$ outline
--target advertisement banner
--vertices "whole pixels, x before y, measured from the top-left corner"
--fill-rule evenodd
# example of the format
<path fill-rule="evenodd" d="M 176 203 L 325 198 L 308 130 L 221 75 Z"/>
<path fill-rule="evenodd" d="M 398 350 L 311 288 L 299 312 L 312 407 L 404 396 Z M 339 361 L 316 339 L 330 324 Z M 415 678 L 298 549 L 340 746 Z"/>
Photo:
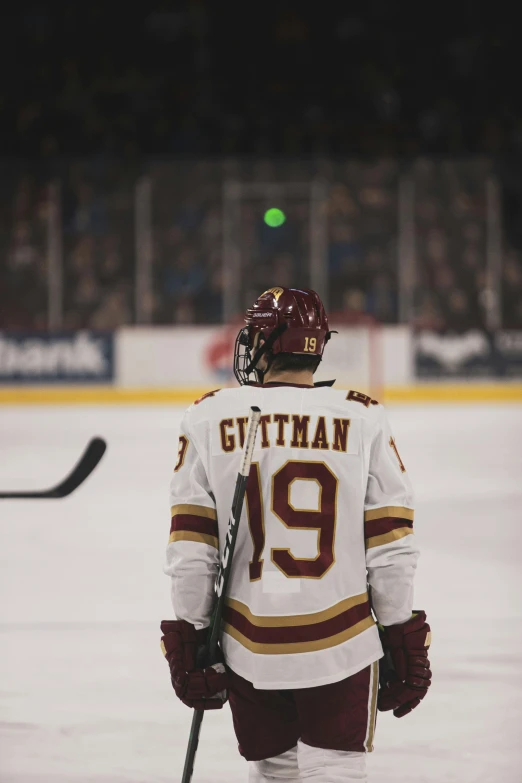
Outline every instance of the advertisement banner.
<path fill-rule="evenodd" d="M 238 385 L 233 373 L 234 347 L 237 333 L 242 323 L 231 326 L 123 327 L 118 331 L 116 377 L 118 385 L 125 388 L 203 388 L 212 389 Z M 365 392 L 387 385 L 404 385 L 410 383 L 413 375 L 412 360 L 411 333 L 408 327 L 397 326 L 378 328 L 333 326 L 336 331 L 326 348 L 323 360 L 315 376 L 316 381 L 336 379 L 338 388 L 354 389 Z"/>
<path fill-rule="evenodd" d="M 112 382 L 114 377 L 114 341 L 112 333 L 104 333 L 85 331 L 70 333 L 58 333 L 52 334 L 9 332 L 0 332 L 0 384 L 22 385 L 27 384 L 43 385 L 52 384 L 107 384 Z"/>
<path fill-rule="evenodd" d="M 461 334 L 441 334 L 430 331 L 422 331 L 417 334 L 414 341 L 415 367 L 417 377 L 429 379 L 438 378 L 522 378 L 522 331 L 506 330 L 490 333 L 480 330 L 471 330 Z"/>

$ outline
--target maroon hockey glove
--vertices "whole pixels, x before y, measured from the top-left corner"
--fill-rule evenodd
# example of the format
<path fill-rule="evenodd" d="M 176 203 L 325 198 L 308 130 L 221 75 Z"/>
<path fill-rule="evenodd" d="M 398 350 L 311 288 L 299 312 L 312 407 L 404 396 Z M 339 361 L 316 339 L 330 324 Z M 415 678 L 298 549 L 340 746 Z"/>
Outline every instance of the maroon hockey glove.
<path fill-rule="evenodd" d="M 161 625 L 162 637 L 162 649 L 169 664 L 172 684 L 177 696 L 185 705 L 198 710 L 221 709 L 227 698 L 226 692 L 227 686 L 227 676 L 223 663 L 217 663 L 203 669 L 197 665 L 198 653 L 202 650 L 207 634 L 207 629 L 196 630 L 194 626 L 185 621 L 163 621 Z"/>
<path fill-rule="evenodd" d="M 428 651 L 431 641 L 431 633 L 424 611 L 415 612 L 408 621 L 402 624 L 381 628 L 381 640 L 387 657 L 391 658 L 392 667 L 388 667 L 385 662 L 381 669 L 381 678 L 378 702 L 378 710 L 383 711 L 393 710 L 395 717 L 402 717 L 413 710 L 425 696 L 431 683 L 430 663 L 428 657 Z"/>

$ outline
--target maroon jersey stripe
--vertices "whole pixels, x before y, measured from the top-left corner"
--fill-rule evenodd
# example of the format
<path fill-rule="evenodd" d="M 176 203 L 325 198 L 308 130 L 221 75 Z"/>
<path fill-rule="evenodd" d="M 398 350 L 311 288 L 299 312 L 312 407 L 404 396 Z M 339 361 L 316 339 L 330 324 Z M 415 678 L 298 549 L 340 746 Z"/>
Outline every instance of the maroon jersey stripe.
<path fill-rule="evenodd" d="M 223 620 L 253 642 L 264 644 L 296 643 L 319 640 L 328 638 L 344 631 L 370 616 L 369 602 L 367 601 L 349 609 L 334 617 L 319 623 L 297 626 L 260 627 L 255 625 L 239 612 L 229 606 L 225 606 Z"/>
<path fill-rule="evenodd" d="M 383 518 L 366 521 L 364 524 L 365 532 L 365 538 L 370 538 L 388 533 L 395 529 L 407 527 L 411 529 L 413 528 L 413 522 L 407 519 L 390 517 L 383 517 Z"/>
<path fill-rule="evenodd" d="M 177 514 L 172 517 L 170 532 L 185 531 L 195 532 L 216 537 L 218 537 L 218 525 L 217 521 L 206 517 L 186 514 Z"/>

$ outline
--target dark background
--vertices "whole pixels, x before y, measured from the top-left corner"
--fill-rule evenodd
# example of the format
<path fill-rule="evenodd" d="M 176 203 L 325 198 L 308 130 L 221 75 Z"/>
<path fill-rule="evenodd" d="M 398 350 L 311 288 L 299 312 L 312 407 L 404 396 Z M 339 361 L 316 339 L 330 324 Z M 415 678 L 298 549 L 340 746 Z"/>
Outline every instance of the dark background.
<path fill-rule="evenodd" d="M 308 154 L 367 155 L 469 154 L 520 155 L 522 143 L 519 78 L 521 69 L 519 29 L 510 6 L 488 2 L 420 3 L 371 0 L 364 2 L 213 2 L 209 0 L 179 2 L 117 3 L 16 3 L 2 13 L 0 32 L 4 83 L 0 100 L 0 129 L 3 154 L 37 157 L 95 154 L 125 155 L 150 154 L 199 155 L 215 154 L 296 155 Z"/>
<path fill-rule="evenodd" d="M 222 187 L 229 177 L 251 182 L 310 182 L 319 176 L 329 182 L 327 273 L 330 308 L 349 323 L 399 322 L 401 231 L 398 218 L 400 185 L 407 178 L 415 185 L 416 266 L 408 282 L 415 300 L 408 319 L 415 327 L 457 332 L 490 328 L 492 302 L 501 301 L 500 327 L 522 329 L 522 135 L 520 34 L 513 7 L 503 3 L 458 2 L 439 4 L 369 0 L 365 2 L 185 2 L 119 3 L 9 3 L 0 16 L 0 328 L 49 329 L 50 211 L 58 210 L 63 280 L 61 328 L 113 329 L 136 320 L 136 185 L 144 175 L 151 182 L 152 290 L 143 307 L 151 323 L 222 323 L 227 259 L 223 258 Z M 309 228 L 306 203 L 270 203 L 243 203 L 239 230 L 244 262 L 238 315 L 259 291 L 274 285 L 308 285 Z M 502 253 L 500 279 L 492 279 L 488 256 L 491 225 L 488 183 L 498 183 Z M 261 221 L 265 207 L 282 206 L 289 217 L 284 227 L 269 230 Z"/>

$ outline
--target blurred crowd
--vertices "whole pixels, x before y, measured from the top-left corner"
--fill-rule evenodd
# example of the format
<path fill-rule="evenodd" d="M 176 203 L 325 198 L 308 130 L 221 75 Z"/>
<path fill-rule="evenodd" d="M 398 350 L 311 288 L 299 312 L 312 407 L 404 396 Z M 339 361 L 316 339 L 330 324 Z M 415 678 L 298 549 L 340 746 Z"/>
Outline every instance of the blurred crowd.
<path fill-rule="evenodd" d="M 224 256 L 223 185 L 226 180 L 266 183 L 327 183 L 321 208 L 326 245 L 322 250 L 330 310 L 344 323 L 395 323 L 406 316 L 420 327 L 457 331 L 491 325 L 493 312 L 500 307 L 504 327 L 522 327 L 522 93 L 512 85 L 519 68 L 516 29 L 503 14 L 487 14 L 478 7 L 455 3 L 450 17 L 414 3 L 370 0 L 363 4 L 310 4 L 289 0 L 274 5 L 217 3 L 206 0 L 165 0 L 125 6 L 95 0 L 87 4 L 22 3 L 4 15 L 0 32 L 5 63 L 16 63 L 0 97 L 0 135 L 2 154 L 12 163 L 0 163 L 0 327 L 47 328 L 50 287 L 62 305 L 62 328 L 110 329 L 140 318 L 155 323 L 218 323 L 230 315 L 230 289 L 234 290 L 233 306 L 239 311 L 260 291 L 275 284 L 310 286 L 311 223 L 308 194 L 295 197 L 281 189 L 275 204 L 269 195 L 242 199 L 231 230 L 234 262 Z M 136 183 L 145 175 L 151 183 L 151 288 L 137 283 Z M 500 284 L 488 265 L 487 247 L 493 245 L 486 184 L 491 176 L 500 182 L 502 219 Z M 399 191 L 406 180 L 413 184 L 414 260 L 403 275 L 405 223 L 399 221 Z M 276 230 L 262 222 L 266 207 L 282 208 L 288 220 Z"/>
<path fill-rule="evenodd" d="M 77 163 L 58 168 L 51 178 L 47 169 L 40 170 L 33 166 L 22 167 L 5 165 L 0 168 L 0 264 L 2 284 L 0 288 L 0 326 L 15 329 L 46 329 L 49 324 L 49 290 L 54 290 L 60 303 L 62 329 L 70 330 L 81 328 L 110 329 L 133 321 L 134 259 L 134 199 L 132 173 L 127 167 Z"/>
<path fill-rule="evenodd" d="M 409 317 L 418 328 L 460 332 L 490 326 L 490 311 L 500 293 L 501 323 L 505 328 L 522 328 L 522 253 L 502 235 L 500 288 L 488 268 L 487 247 L 490 242 L 487 203 L 487 183 L 493 172 L 492 162 L 484 158 L 461 162 L 420 158 L 406 167 L 390 160 L 372 163 L 324 159 L 315 161 L 225 160 L 151 163 L 146 172 L 150 184 L 151 288 L 143 291 L 137 283 L 136 183 L 143 174 L 128 164 L 95 161 L 66 164 L 50 180 L 48 171 L 4 169 L 0 197 L 0 245 L 2 277 L 0 292 L 0 327 L 45 329 L 48 325 L 49 287 L 62 286 L 63 329 L 111 329 L 136 322 L 138 308 L 152 324 L 215 324 L 224 321 L 225 286 L 233 285 L 237 293 L 235 317 L 262 291 L 274 285 L 310 286 L 311 229 L 309 183 L 321 181 L 325 188 L 319 211 L 326 238 L 324 249 L 329 310 L 337 324 L 397 323 L 401 318 L 399 295 L 401 284 L 409 293 Z M 277 197 L 262 186 L 255 196 L 240 199 L 232 229 L 232 246 L 238 265 L 231 280 L 223 243 L 223 184 L 230 179 L 284 186 Z M 399 194 L 405 181 L 411 183 L 415 265 L 401 271 L 401 233 L 408 229 L 399 217 Z M 279 206 L 287 217 L 281 227 L 269 228 L 262 217 L 269 206 Z M 300 184 L 304 189 L 297 195 L 288 195 L 283 183 Z M 63 273 L 57 283 L 50 253 Z"/>

